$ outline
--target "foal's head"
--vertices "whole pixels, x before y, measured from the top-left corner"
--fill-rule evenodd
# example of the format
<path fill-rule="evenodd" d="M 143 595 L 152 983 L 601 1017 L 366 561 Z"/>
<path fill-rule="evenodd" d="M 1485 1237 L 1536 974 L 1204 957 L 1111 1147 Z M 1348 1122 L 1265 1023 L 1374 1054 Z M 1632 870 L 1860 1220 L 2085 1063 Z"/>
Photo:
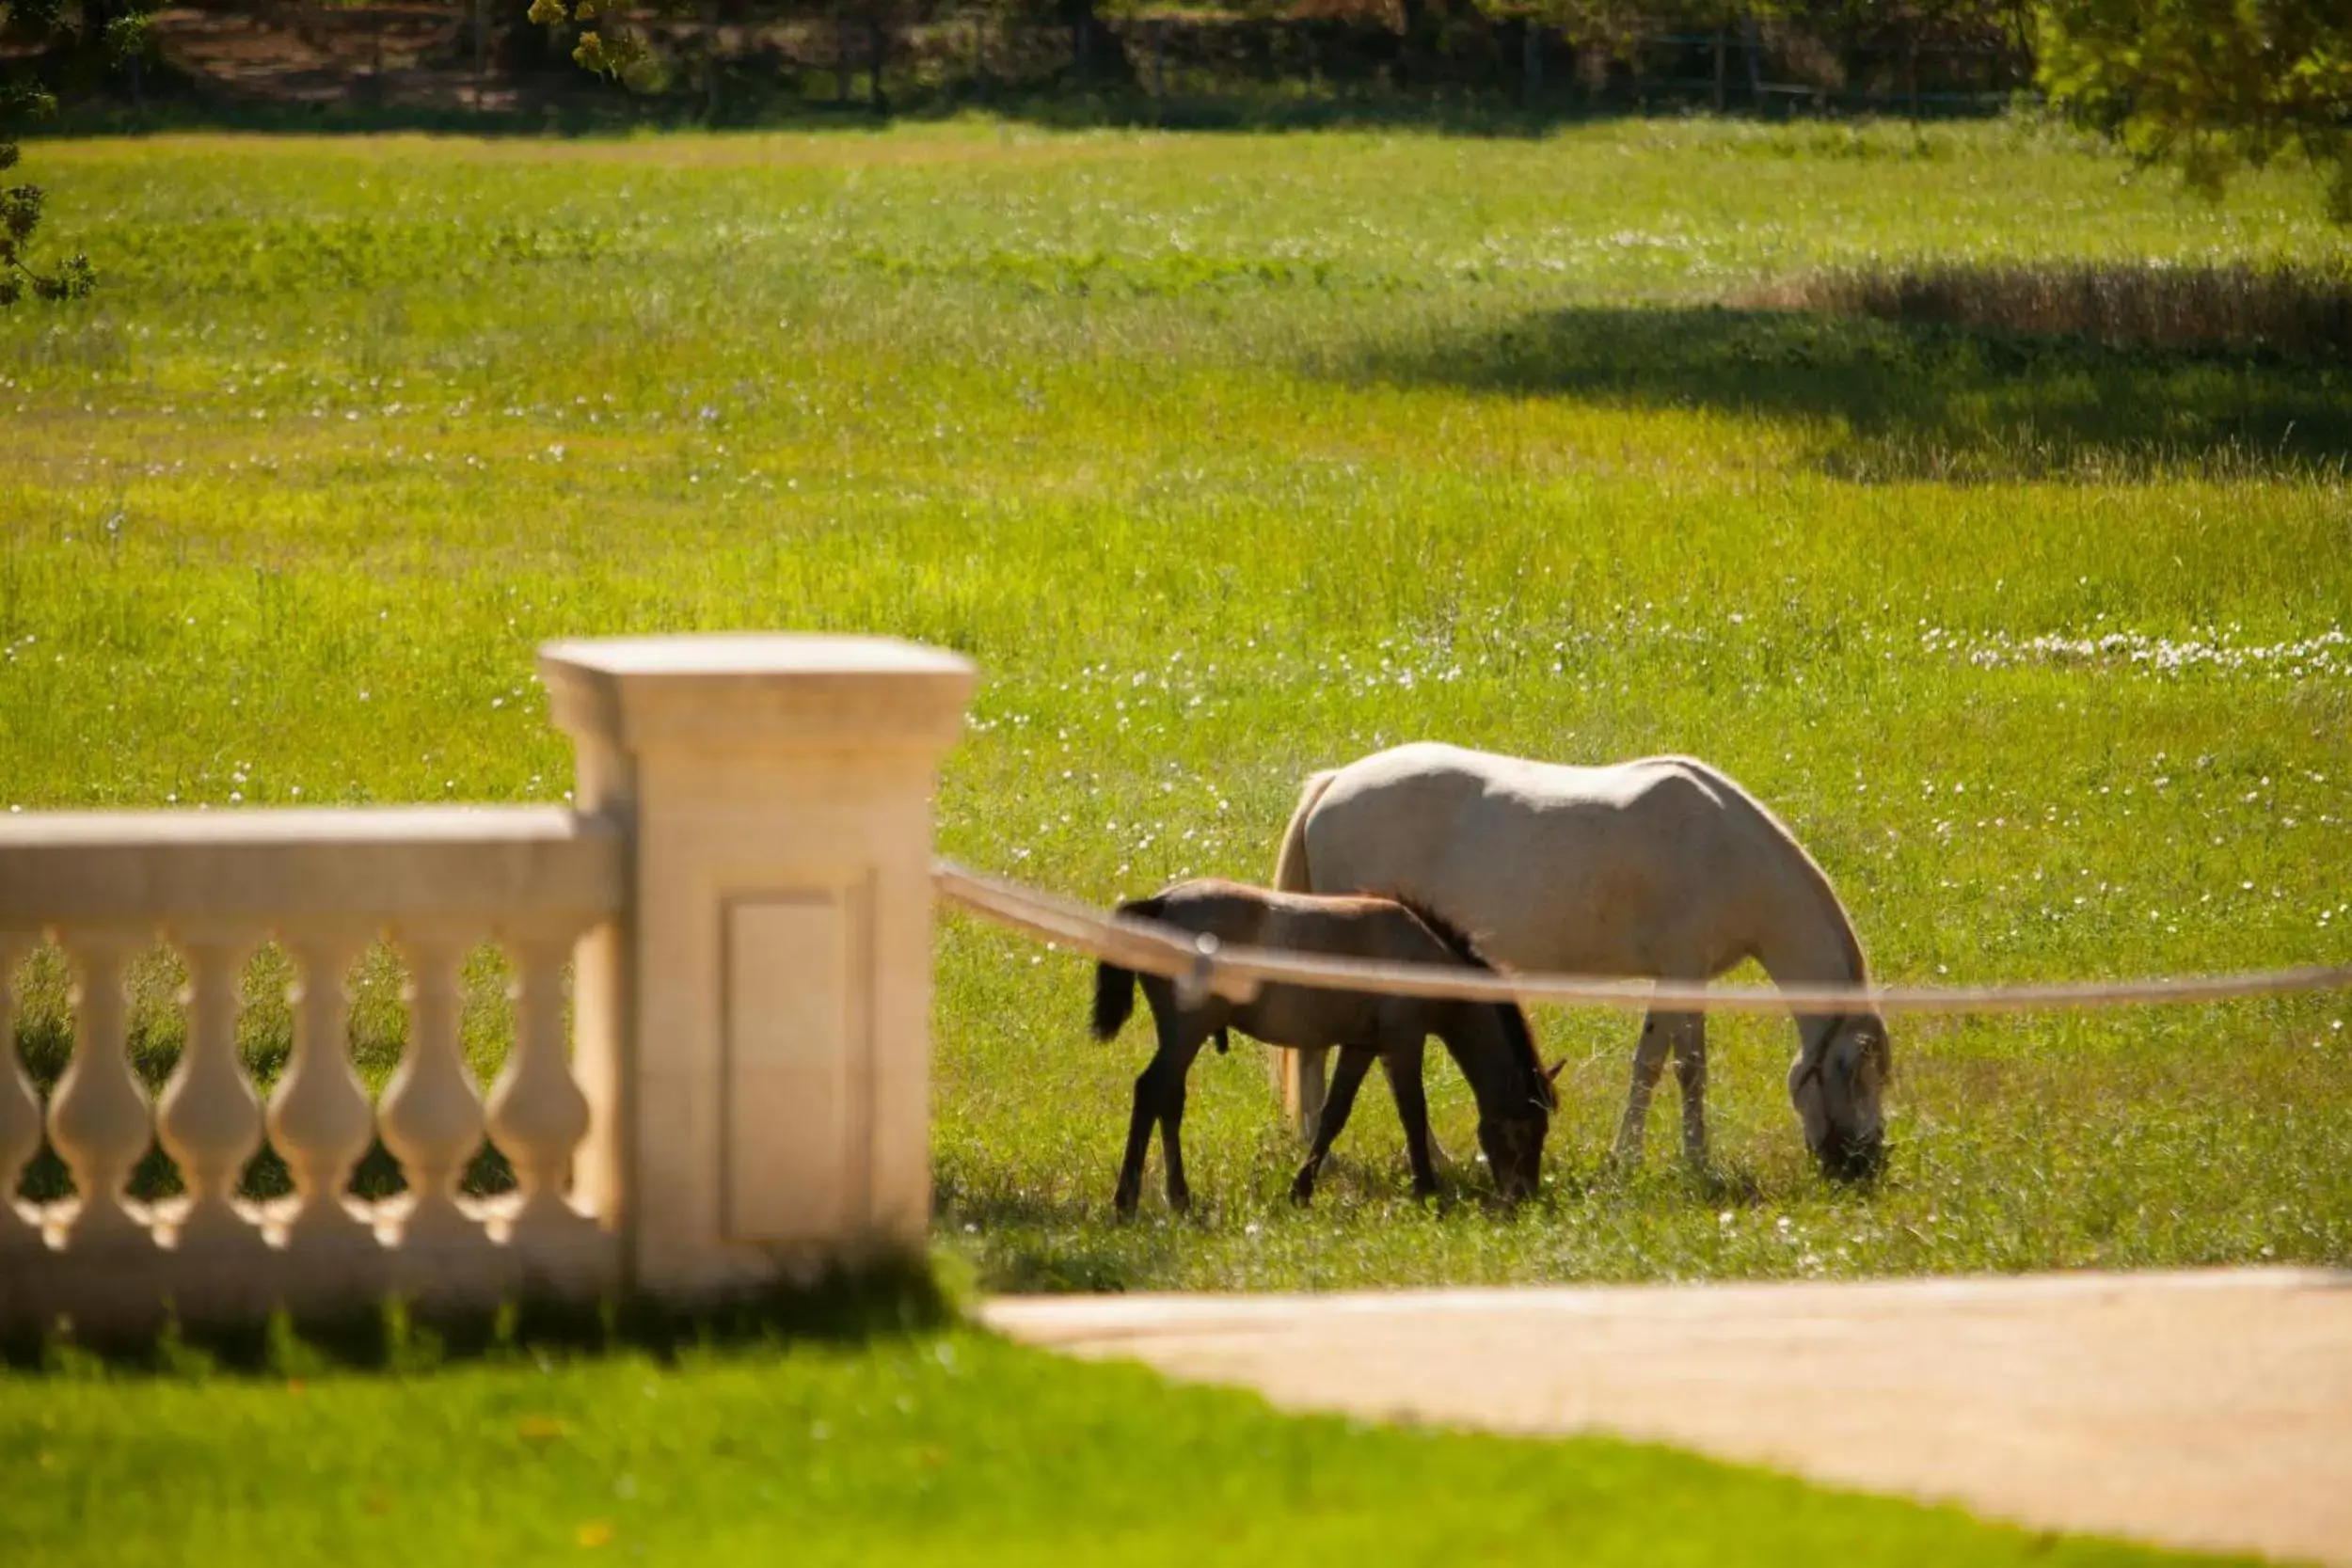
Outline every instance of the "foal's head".
<path fill-rule="evenodd" d="M 1541 1148 L 1548 1134 L 1549 1116 L 1557 1107 L 1554 1082 L 1560 1068 L 1546 1071 L 1541 1066 L 1527 1020 L 1517 1004 L 1464 1005 L 1486 1016 L 1503 1044 L 1509 1068 L 1501 1095 L 1490 1103 L 1486 1095 L 1480 1095 L 1479 1140 L 1502 1198 L 1515 1199 L 1533 1195 L 1540 1183 Z"/>
<path fill-rule="evenodd" d="M 1450 1003 L 1447 1026 L 1438 1030 L 1470 1077 L 1479 1108 L 1478 1137 L 1500 1195 L 1507 1200 L 1531 1196 L 1539 1186 L 1542 1148 L 1557 1103 L 1553 1081 L 1560 1069 L 1543 1069 L 1527 1019 L 1516 1003 Z M 1492 969 L 1468 936 L 1425 910 L 1407 905 L 1455 957 L 1470 966 L 1492 973 Z"/>

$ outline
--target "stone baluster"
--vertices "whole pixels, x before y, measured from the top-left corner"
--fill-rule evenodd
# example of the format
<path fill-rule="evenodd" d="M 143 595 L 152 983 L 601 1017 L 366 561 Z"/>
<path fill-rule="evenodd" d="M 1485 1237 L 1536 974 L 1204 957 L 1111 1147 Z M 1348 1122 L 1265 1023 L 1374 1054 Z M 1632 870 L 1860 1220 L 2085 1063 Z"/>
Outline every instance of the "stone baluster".
<path fill-rule="evenodd" d="M 236 1045 L 240 978 L 245 962 L 258 943 L 252 933 L 224 930 L 177 942 L 189 967 L 189 983 L 180 995 L 187 1022 L 185 1047 L 157 1105 L 157 1138 L 176 1162 L 188 1195 L 187 1208 L 173 1227 L 175 1243 L 183 1250 L 237 1247 L 258 1252 L 263 1244 L 261 1232 L 234 1209 L 235 1188 L 247 1162 L 260 1147 L 262 1126 L 260 1101 L 238 1058 Z"/>
<path fill-rule="evenodd" d="M 477 1086 L 462 1056 L 459 1024 L 459 968 L 467 949 L 458 942 L 445 937 L 403 935 L 398 942 L 410 969 L 407 1048 L 380 1104 L 379 1122 L 383 1141 L 402 1164 L 412 1202 L 402 1234 L 403 1244 L 467 1240 L 482 1236 L 481 1227 L 455 1203 L 456 1185 L 484 1135 L 485 1118 Z"/>
<path fill-rule="evenodd" d="M 365 942 L 359 933 L 317 929 L 292 939 L 288 945 L 298 974 L 287 997 L 294 1010 L 294 1042 L 289 1067 L 271 1096 L 267 1120 L 272 1142 L 288 1165 L 296 1193 L 296 1207 L 284 1230 L 290 1250 L 376 1244 L 372 1232 L 342 1202 L 352 1169 L 368 1148 L 374 1118 L 364 1088 L 351 1067 L 348 1049 L 348 969 Z"/>
<path fill-rule="evenodd" d="M 20 1213 L 15 1201 L 21 1173 L 40 1144 L 41 1108 L 38 1094 L 22 1066 L 15 1041 L 15 979 L 18 967 L 35 943 L 30 933 L 0 930 L 0 1256 L 37 1250 L 44 1245 L 39 1227 Z"/>
<path fill-rule="evenodd" d="M 511 1243 L 525 1249 L 581 1231 L 591 1224 L 566 1202 L 562 1190 L 576 1149 L 589 1130 L 589 1102 L 571 1071 L 564 1033 L 563 968 L 571 945 L 568 935 L 542 933 L 514 938 L 507 945 L 515 964 L 516 1045 L 491 1091 L 488 1120 L 492 1135 L 514 1167 L 521 1198 L 510 1229 Z"/>
<path fill-rule="evenodd" d="M 69 1250 L 153 1243 L 145 1225 L 124 1205 L 123 1188 L 147 1148 L 151 1134 L 151 1106 L 126 1054 L 125 970 L 145 941 L 118 930 L 64 933 L 64 943 L 74 973 L 75 1038 L 73 1055 L 53 1096 L 48 1120 L 50 1139 L 73 1176 L 81 1204 L 66 1238 Z"/>

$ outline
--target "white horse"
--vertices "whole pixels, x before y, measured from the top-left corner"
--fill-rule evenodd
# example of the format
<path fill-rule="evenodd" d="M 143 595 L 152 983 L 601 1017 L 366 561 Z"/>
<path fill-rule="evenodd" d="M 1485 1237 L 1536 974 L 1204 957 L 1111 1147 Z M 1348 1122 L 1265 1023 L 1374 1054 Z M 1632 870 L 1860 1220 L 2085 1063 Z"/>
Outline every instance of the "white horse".
<path fill-rule="evenodd" d="M 1820 867 L 1768 809 L 1718 769 L 1686 757 L 1653 758 L 1597 768 L 1557 766 L 1424 742 L 1391 749 L 1309 777 L 1283 839 L 1274 882 L 1281 890 L 1322 893 L 1381 893 L 1430 910 L 1480 942 L 1481 952 L 1503 969 L 1703 982 L 1754 958 L 1779 986 L 1867 984 L 1866 958 L 1844 909 Z M 1796 1015 L 1801 1046 L 1788 1085 L 1808 1146 L 1827 1172 L 1851 1178 L 1874 1172 L 1883 1157 L 1883 1089 L 1893 1070 L 1886 1027 L 1875 1011 Z M 1685 1153 L 1695 1166 L 1706 1162 L 1704 1013 L 1650 1010 L 1644 1022 L 1614 1154 L 1620 1165 L 1638 1164 L 1651 1094 L 1671 1049 L 1681 1090 Z M 1282 1053 L 1285 1107 L 1311 1126 L 1324 1089 L 1322 1053 Z"/>

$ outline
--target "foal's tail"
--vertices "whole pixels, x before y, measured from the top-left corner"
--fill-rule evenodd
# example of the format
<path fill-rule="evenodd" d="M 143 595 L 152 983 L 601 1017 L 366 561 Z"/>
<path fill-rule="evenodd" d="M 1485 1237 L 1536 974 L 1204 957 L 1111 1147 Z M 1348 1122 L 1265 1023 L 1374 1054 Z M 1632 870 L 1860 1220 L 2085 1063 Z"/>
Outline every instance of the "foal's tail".
<path fill-rule="evenodd" d="M 1306 780 L 1281 842 L 1274 877 L 1275 889 L 1288 892 L 1314 892 L 1305 840 L 1307 821 L 1338 770 L 1332 769 L 1313 773 Z"/>
<path fill-rule="evenodd" d="M 1106 1041 L 1115 1037 L 1132 1013 L 1136 973 L 1104 960 L 1098 962 L 1091 1025 L 1096 1039 Z"/>
<path fill-rule="evenodd" d="M 1135 972 L 1102 959 L 1097 966 L 1091 1029 L 1096 1039 L 1107 1041 L 1115 1037 L 1133 1012 L 1135 988 L 1138 977 Z M 1115 908 L 1116 915 L 1149 919 L 1157 915 L 1162 906 L 1157 898 L 1123 901 Z"/>

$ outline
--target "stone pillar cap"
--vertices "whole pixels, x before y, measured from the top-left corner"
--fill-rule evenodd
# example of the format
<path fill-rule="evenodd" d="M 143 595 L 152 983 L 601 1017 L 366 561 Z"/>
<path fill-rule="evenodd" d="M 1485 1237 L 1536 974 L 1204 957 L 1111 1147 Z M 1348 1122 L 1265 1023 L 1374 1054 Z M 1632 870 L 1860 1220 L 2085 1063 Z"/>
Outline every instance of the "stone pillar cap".
<path fill-rule="evenodd" d="M 964 708 L 978 681 L 976 666 L 962 656 L 890 638 L 803 634 L 710 634 L 561 641 L 541 645 L 538 662 L 558 726 L 576 736 L 603 736 L 632 749 L 661 745 L 860 749 L 914 745 L 943 751 L 959 735 Z"/>

